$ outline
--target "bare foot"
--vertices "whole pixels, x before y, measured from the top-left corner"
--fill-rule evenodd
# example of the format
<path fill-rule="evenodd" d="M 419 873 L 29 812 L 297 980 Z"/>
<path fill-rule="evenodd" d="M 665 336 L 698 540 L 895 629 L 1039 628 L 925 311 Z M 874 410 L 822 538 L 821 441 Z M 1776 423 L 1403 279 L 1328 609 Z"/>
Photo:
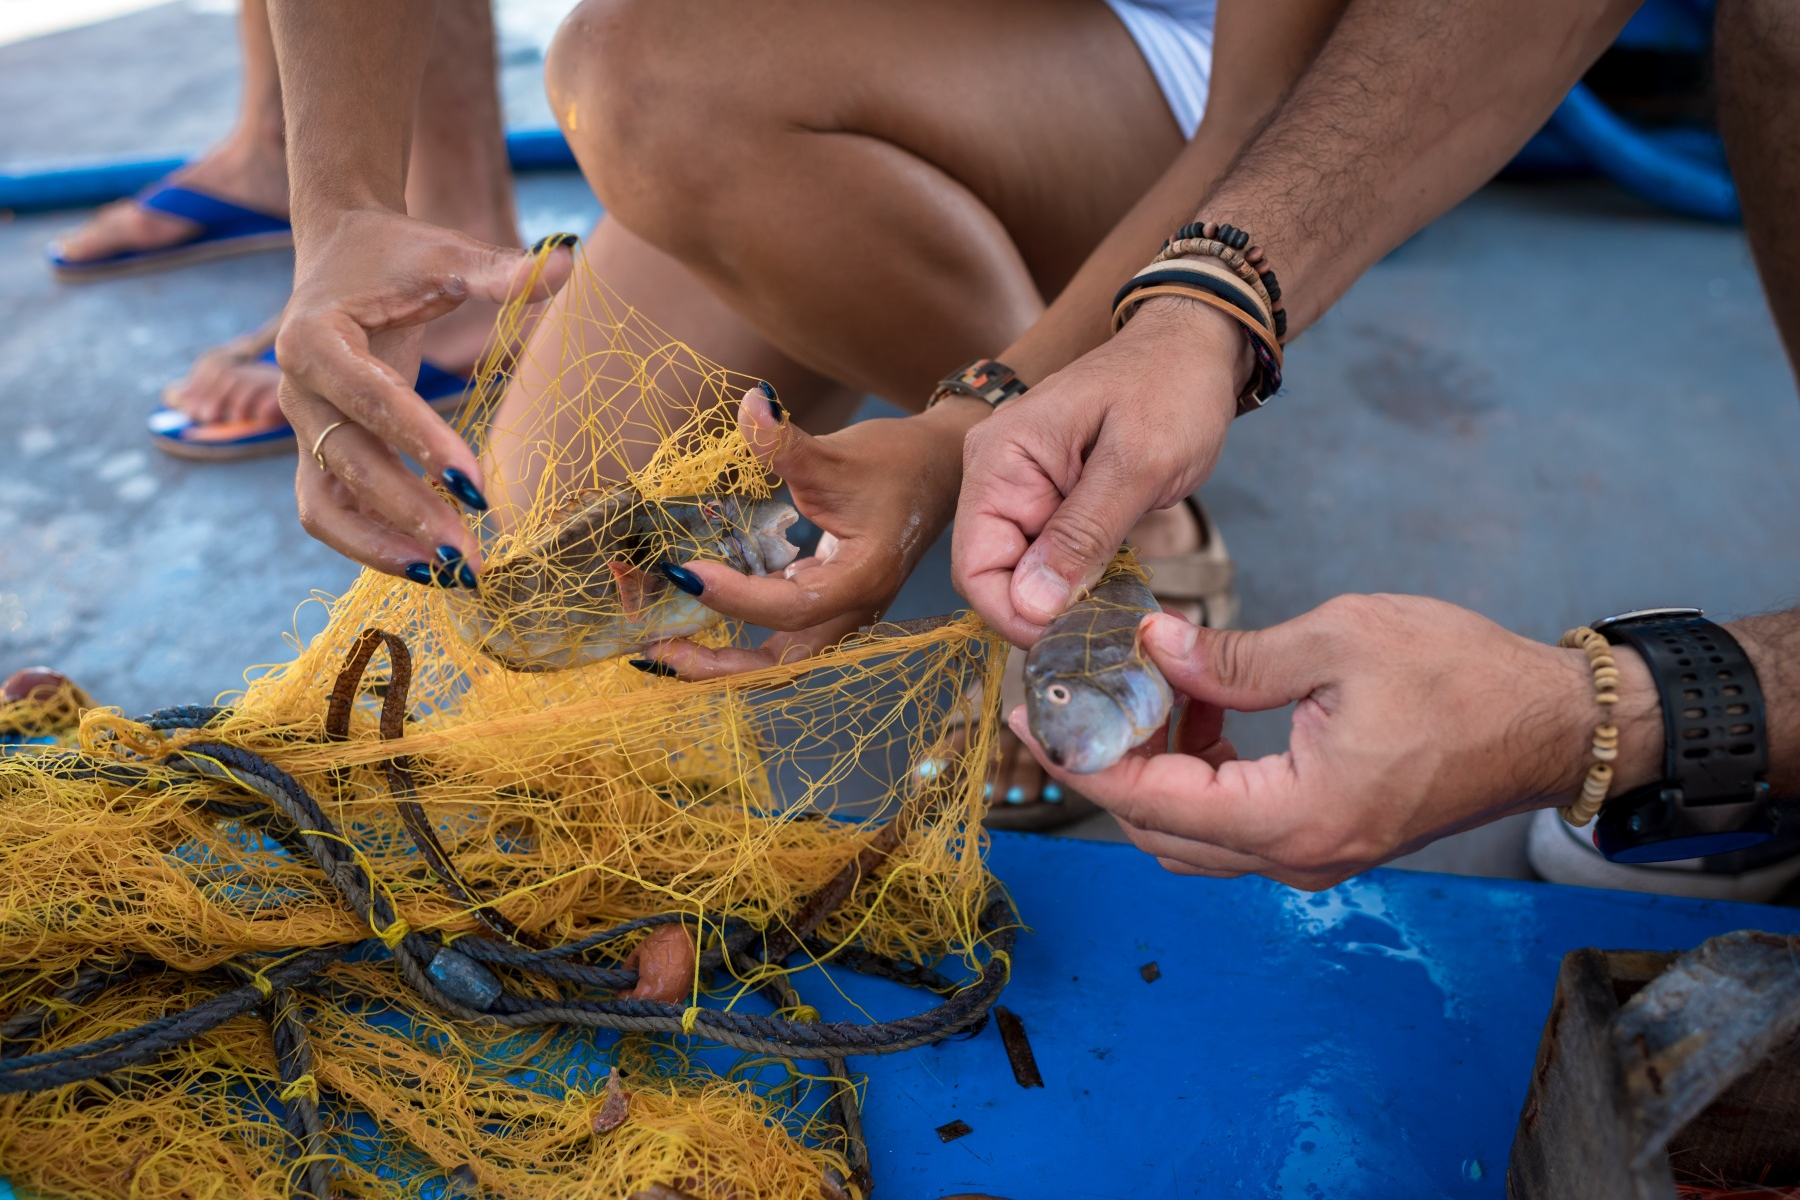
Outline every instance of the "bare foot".
<path fill-rule="evenodd" d="M 285 216 L 289 208 L 284 148 L 280 144 L 237 131 L 199 160 L 174 172 L 169 180 L 271 215 Z M 193 236 L 195 225 L 187 220 L 149 211 L 128 198 L 102 207 L 84 224 L 59 236 L 52 246 L 60 257 L 71 262 L 88 262 L 123 252 L 153 250 L 175 245 Z"/>
<path fill-rule="evenodd" d="M 989 823 L 1004 828 L 1043 828 L 1062 823 L 1061 812 L 1070 812 L 1069 820 L 1092 808 L 1085 801 L 1073 801 L 1056 782 L 1046 779 L 1040 766 L 1011 730 L 1002 725 L 996 749 L 996 759 L 991 775 L 993 818 Z M 1170 509 L 1150 512 L 1130 531 L 1129 540 L 1143 558 L 1172 557 L 1201 549 L 1203 531 L 1192 510 L 1184 503 Z M 1003 713 L 1023 700 L 1024 653 L 1015 648 L 1009 661 L 1007 694 L 1003 696 Z M 1165 608 L 1197 622 L 1202 614 L 1197 603 L 1165 603 Z"/>
<path fill-rule="evenodd" d="M 204 425 L 233 422 L 270 423 L 280 418 L 278 395 L 281 371 L 259 357 L 272 345 L 279 322 L 279 316 L 256 331 L 201 354 L 186 377 L 170 385 L 163 393 L 163 403 Z M 442 369 L 463 375 L 472 370 L 486 347 L 499 307 L 482 301 L 470 301 L 425 327 L 423 358 Z"/>

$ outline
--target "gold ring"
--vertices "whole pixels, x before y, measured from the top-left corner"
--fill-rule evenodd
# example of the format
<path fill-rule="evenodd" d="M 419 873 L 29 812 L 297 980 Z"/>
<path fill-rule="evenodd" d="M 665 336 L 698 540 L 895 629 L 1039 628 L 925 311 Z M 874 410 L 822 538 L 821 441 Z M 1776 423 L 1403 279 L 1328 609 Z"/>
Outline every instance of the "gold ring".
<path fill-rule="evenodd" d="M 322 430 L 315 440 L 312 450 L 312 456 L 320 471 L 329 474 L 329 470 L 322 455 L 322 447 L 327 437 L 338 428 L 351 423 L 348 419 L 341 419 Z"/>

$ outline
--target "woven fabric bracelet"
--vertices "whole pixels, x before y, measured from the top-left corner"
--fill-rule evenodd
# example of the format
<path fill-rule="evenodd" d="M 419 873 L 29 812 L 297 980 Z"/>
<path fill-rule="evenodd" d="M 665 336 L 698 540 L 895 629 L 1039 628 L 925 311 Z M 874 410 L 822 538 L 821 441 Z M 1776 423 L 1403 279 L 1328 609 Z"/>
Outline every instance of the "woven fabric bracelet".
<path fill-rule="evenodd" d="M 1602 722 L 1595 730 L 1591 749 L 1595 760 L 1590 766 L 1584 779 L 1580 796 L 1574 803 L 1559 810 L 1564 820 L 1574 827 L 1585 826 L 1597 816 L 1605 800 L 1614 775 L 1614 763 L 1618 757 L 1619 731 L 1613 720 L 1613 710 L 1619 701 L 1618 688 L 1620 677 L 1610 643 L 1594 629 L 1585 626 L 1565 632 L 1559 644 L 1564 648 L 1584 650 L 1592 672 L 1596 700 L 1602 710 Z"/>
<path fill-rule="evenodd" d="M 994 359 L 983 358 L 974 360 L 940 381 L 925 404 L 927 410 L 952 395 L 961 395 L 980 400 L 994 408 L 1028 390 L 1028 385 L 1010 368 Z"/>

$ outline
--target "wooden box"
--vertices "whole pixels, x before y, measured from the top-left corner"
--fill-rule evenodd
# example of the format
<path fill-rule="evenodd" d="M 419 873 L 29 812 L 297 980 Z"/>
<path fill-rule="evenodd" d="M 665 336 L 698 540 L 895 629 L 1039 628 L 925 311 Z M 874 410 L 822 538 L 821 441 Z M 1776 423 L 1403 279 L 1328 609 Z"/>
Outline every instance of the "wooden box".
<path fill-rule="evenodd" d="M 1740 930 L 1683 954 L 1585 949 L 1565 955 L 1512 1150 L 1506 1186 L 1510 1200 L 1669 1200 L 1692 1196 L 1800 1196 L 1800 1166 L 1800 939 Z"/>

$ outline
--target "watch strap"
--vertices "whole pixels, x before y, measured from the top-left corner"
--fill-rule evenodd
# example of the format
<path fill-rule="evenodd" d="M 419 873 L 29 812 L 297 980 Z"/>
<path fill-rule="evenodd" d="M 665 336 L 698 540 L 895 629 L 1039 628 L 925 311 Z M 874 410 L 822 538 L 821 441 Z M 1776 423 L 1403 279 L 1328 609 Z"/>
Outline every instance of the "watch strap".
<path fill-rule="evenodd" d="M 1728 631 L 1696 614 L 1603 623 L 1597 627 L 1609 642 L 1627 644 L 1642 656 L 1650 670 L 1661 699 L 1665 724 L 1664 788 L 1679 787 L 1685 805 L 1740 803 L 1755 796 L 1768 766 L 1766 718 L 1761 687 L 1751 661 Z"/>
<path fill-rule="evenodd" d="M 961 395 L 980 400 L 996 408 L 1002 403 L 1023 394 L 1029 386 L 1004 364 L 994 359 L 983 358 L 974 360 L 941 380 L 924 406 L 928 409 L 952 395 Z"/>

